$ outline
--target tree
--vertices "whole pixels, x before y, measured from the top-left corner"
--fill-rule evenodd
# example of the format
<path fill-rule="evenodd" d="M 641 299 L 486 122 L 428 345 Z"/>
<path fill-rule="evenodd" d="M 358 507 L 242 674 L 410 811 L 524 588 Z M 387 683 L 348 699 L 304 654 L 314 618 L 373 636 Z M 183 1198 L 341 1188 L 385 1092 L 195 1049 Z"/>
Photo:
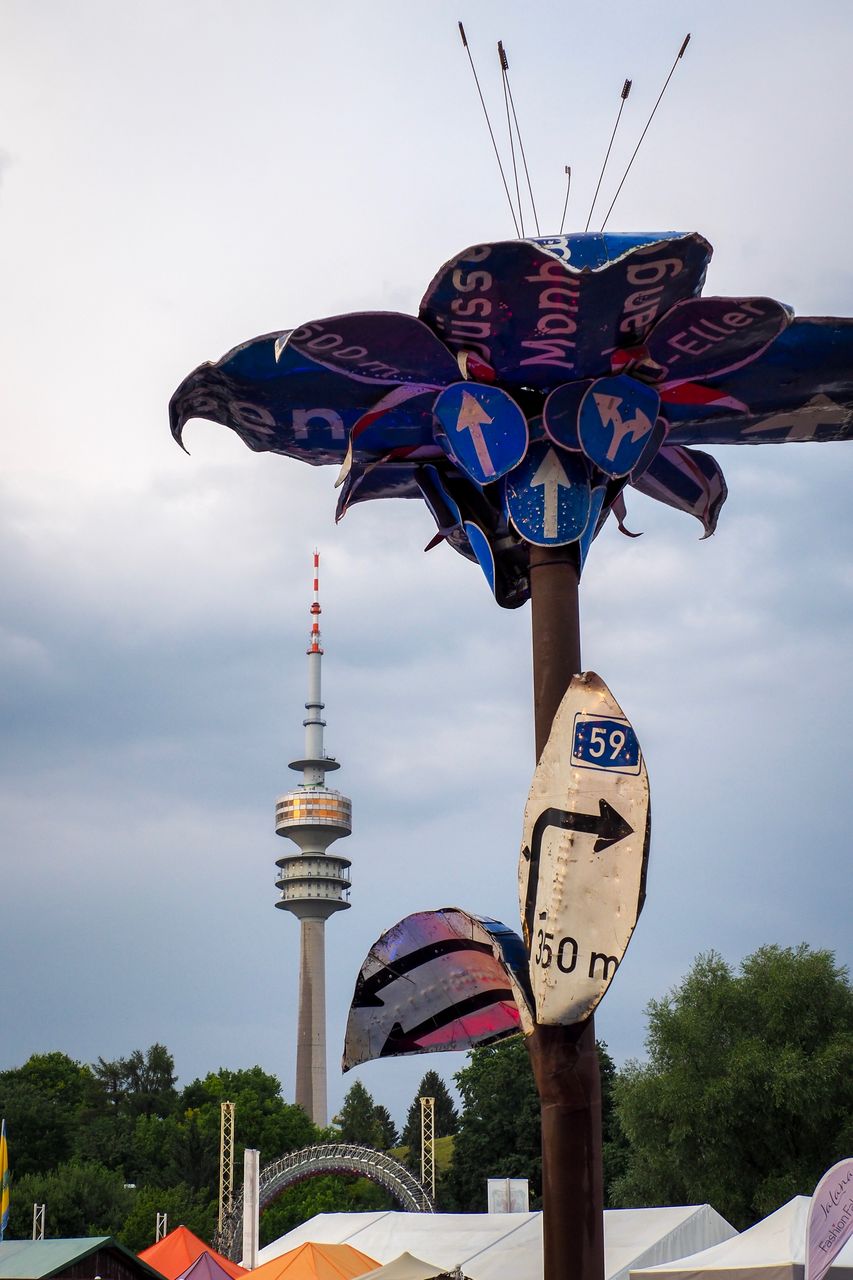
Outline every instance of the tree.
<path fill-rule="evenodd" d="M 434 1115 L 436 1136 L 441 1137 L 456 1133 L 459 1126 L 459 1114 L 446 1084 L 435 1070 L 428 1070 L 422 1079 L 414 1099 L 410 1105 L 402 1135 L 402 1141 L 411 1146 L 416 1139 L 419 1143 L 421 1127 L 421 1114 L 420 1097 L 433 1097 L 435 1101 L 435 1111 Z"/>
<path fill-rule="evenodd" d="M 94 1164 L 79 1164 L 67 1163 L 45 1174 L 32 1173 L 13 1180 L 11 1192 L 9 1236 L 18 1240 L 31 1235 L 33 1204 L 46 1204 L 45 1236 L 70 1238 L 91 1235 L 114 1235 L 119 1231 L 132 1207 L 133 1191 L 125 1186 L 121 1175 Z"/>
<path fill-rule="evenodd" d="M 324 1175 L 310 1178 L 289 1188 L 262 1212 L 260 1223 L 260 1244 L 264 1246 L 319 1213 L 348 1212 L 354 1213 L 389 1209 L 393 1207 L 393 1199 L 382 1187 L 364 1178 L 340 1175 Z"/>
<path fill-rule="evenodd" d="M 272 1161 L 286 1153 L 317 1141 L 319 1133 L 302 1108 L 283 1101 L 279 1079 L 256 1067 L 234 1071 L 223 1069 L 192 1082 L 180 1096 L 175 1130 L 172 1136 L 171 1156 L 177 1181 L 183 1181 L 195 1190 L 207 1190 L 211 1199 L 218 1195 L 218 1170 L 221 1102 L 228 1100 L 235 1102 L 236 1118 L 235 1166 L 240 1167 L 245 1147 L 258 1149 L 264 1162 Z M 149 1138 L 156 1140 L 156 1134 L 149 1134 Z"/>
<path fill-rule="evenodd" d="M 484 1212 L 486 1205 L 488 1177 L 528 1178 L 532 1208 L 539 1206 L 541 1191 L 541 1139 L 540 1106 L 525 1042 L 520 1036 L 471 1050 L 468 1063 L 455 1077 L 464 1105 L 455 1137 L 452 1165 L 440 1181 L 439 1198 L 444 1208 L 464 1212 Z M 602 1084 L 602 1120 L 604 1140 L 604 1172 L 606 1193 L 623 1156 L 625 1141 L 614 1114 L 612 1087 L 616 1069 L 604 1043 L 597 1042 Z M 610 1207 L 613 1202 L 606 1195 L 605 1203 Z"/>
<path fill-rule="evenodd" d="M 459 1127 L 459 1115 L 447 1086 L 435 1070 L 428 1070 L 422 1079 L 417 1092 L 409 1107 L 401 1137 L 401 1143 L 409 1148 L 407 1161 L 412 1169 L 419 1174 L 421 1166 L 421 1097 L 431 1097 L 435 1098 L 434 1123 L 434 1136 L 437 1138 L 455 1134 Z"/>
<path fill-rule="evenodd" d="M 164 1117 L 172 1112 L 177 1101 L 176 1080 L 173 1057 L 164 1045 L 155 1042 L 146 1052 L 136 1049 L 126 1058 L 109 1061 L 99 1058 L 93 1068 L 93 1072 L 113 1110 L 133 1116 L 141 1115 Z"/>
<path fill-rule="evenodd" d="M 605 1042 L 598 1041 L 597 1045 L 599 1058 L 602 1104 L 602 1126 L 604 1203 L 607 1208 L 621 1207 L 616 1197 L 616 1188 L 627 1167 L 629 1144 L 616 1108 L 615 1093 L 618 1074 Z"/>
<path fill-rule="evenodd" d="M 381 1148 L 383 1137 L 375 1103 L 371 1095 L 360 1081 L 356 1080 L 346 1094 L 340 1111 L 335 1119 L 339 1128 L 341 1140 L 376 1148 Z"/>
<path fill-rule="evenodd" d="M 541 1190 L 541 1135 L 538 1098 L 525 1044 L 521 1037 L 513 1037 L 493 1045 L 472 1049 L 468 1064 L 455 1077 L 463 1102 L 461 1120 L 455 1138 L 452 1166 L 441 1182 L 441 1201 L 449 1208 L 462 1212 L 484 1212 L 486 1208 L 486 1180 L 490 1177 L 525 1177 L 529 1179 L 532 1202 L 537 1205 Z"/>
<path fill-rule="evenodd" d="M 208 1201 L 205 1195 L 194 1192 L 185 1184 L 168 1187 L 141 1186 L 133 1192 L 132 1207 L 118 1234 L 118 1239 L 135 1254 L 155 1243 L 155 1232 L 158 1213 L 166 1213 L 170 1230 L 180 1225 L 186 1226 L 204 1241 L 211 1241 L 216 1228 L 218 1204 L 214 1201 Z"/>
<path fill-rule="evenodd" d="M 853 993 L 846 969 L 836 965 L 833 953 L 801 946 L 795 948 L 763 947 L 743 961 L 738 975 L 714 952 L 699 957 L 682 983 L 663 999 L 649 1003 L 648 1063 L 629 1063 L 615 1083 L 619 1117 L 630 1144 L 625 1171 L 614 1189 L 622 1205 L 709 1203 L 741 1230 L 795 1194 L 810 1194 L 823 1171 L 853 1149 Z"/>
<path fill-rule="evenodd" d="M 6 1118 L 10 1151 L 13 1155 L 15 1174 L 20 1178 L 32 1173 L 46 1173 L 72 1157 L 81 1108 L 91 1100 L 96 1081 L 89 1069 L 60 1052 L 32 1055 L 22 1067 L 0 1072 L 0 1114 Z"/>
<path fill-rule="evenodd" d="M 399 1136 L 393 1120 L 387 1108 L 378 1104 L 375 1108 L 375 1115 L 378 1127 L 380 1139 L 378 1144 L 381 1149 L 386 1151 L 397 1146 L 399 1142 Z"/>

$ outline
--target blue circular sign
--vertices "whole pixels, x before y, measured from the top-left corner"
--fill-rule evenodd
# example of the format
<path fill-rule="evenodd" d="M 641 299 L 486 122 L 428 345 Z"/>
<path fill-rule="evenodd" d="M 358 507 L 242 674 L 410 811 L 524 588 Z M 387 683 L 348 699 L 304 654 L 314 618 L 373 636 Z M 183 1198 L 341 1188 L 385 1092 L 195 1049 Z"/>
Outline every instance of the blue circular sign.
<path fill-rule="evenodd" d="M 589 522 L 591 502 L 588 467 L 582 455 L 565 452 L 546 442 L 538 442 L 531 445 L 522 463 L 507 476 L 505 482 L 505 503 L 510 520 L 523 539 L 537 545 L 559 545 L 572 542 L 580 537 Z"/>
<path fill-rule="evenodd" d="M 626 375 L 596 379 L 588 387 L 581 402 L 578 417 L 578 436 L 583 453 L 605 474 L 615 478 L 628 475 L 639 460 L 656 423 L 661 398 L 654 389 Z"/>
<path fill-rule="evenodd" d="M 456 465 L 480 486 L 496 481 L 518 465 L 526 453 L 529 439 L 527 422 L 521 409 L 509 395 L 499 388 L 471 382 L 454 383 L 442 391 L 436 399 L 433 411 L 436 423 L 434 433 L 437 441 Z"/>

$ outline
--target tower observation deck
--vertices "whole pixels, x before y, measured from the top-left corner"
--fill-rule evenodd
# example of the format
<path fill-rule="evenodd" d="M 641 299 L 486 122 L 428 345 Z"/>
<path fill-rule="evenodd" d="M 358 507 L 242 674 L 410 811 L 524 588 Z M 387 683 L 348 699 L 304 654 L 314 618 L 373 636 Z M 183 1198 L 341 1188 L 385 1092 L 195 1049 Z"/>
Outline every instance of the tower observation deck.
<path fill-rule="evenodd" d="M 321 684 L 321 663 L 323 652 L 320 642 L 319 554 L 315 551 L 311 633 L 308 650 L 308 697 L 306 703 L 304 757 L 290 763 L 290 768 L 302 774 L 302 783 L 276 799 L 275 833 L 292 841 L 298 849 L 277 859 L 279 871 L 276 885 L 281 895 L 275 906 L 296 915 L 300 922 L 300 959 L 295 1100 L 318 1126 L 327 1124 L 325 997 L 325 922 L 332 914 L 350 908 L 350 859 L 327 852 L 334 841 L 352 832 L 351 799 L 325 785 L 325 775 L 339 768 L 339 762 L 324 753 Z"/>

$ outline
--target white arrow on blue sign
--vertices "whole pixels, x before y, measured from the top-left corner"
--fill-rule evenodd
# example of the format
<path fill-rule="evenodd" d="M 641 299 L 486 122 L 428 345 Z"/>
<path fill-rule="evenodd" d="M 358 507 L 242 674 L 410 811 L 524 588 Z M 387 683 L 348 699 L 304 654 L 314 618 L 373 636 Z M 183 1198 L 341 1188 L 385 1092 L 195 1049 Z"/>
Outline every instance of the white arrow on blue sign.
<path fill-rule="evenodd" d="M 578 416 L 578 434 L 581 447 L 586 455 L 602 472 L 612 477 L 624 477 L 630 473 L 639 460 L 655 425 L 661 399 L 654 389 L 625 375 L 596 379 L 589 387 L 582 399 Z"/>
<path fill-rule="evenodd" d="M 491 483 L 508 473 L 523 459 L 527 450 L 529 436 L 527 423 L 523 412 L 511 397 L 499 388 L 468 382 L 453 384 L 443 390 L 437 398 L 433 410 L 436 424 L 434 433 L 437 441 L 457 466 L 480 486 Z"/>
<path fill-rule="evenodd" d="M 588 468 L 582 456 L 561 451 L 546 442 L 534 442 L 529 448 L 524 460 L 507 477 L 505 483 L 505 498 L 507 513 L 518 532 L 526 541 L 539 545 L 562 545 L 576 540 L 586 528 L 589 520 L 591 503 Z"/>

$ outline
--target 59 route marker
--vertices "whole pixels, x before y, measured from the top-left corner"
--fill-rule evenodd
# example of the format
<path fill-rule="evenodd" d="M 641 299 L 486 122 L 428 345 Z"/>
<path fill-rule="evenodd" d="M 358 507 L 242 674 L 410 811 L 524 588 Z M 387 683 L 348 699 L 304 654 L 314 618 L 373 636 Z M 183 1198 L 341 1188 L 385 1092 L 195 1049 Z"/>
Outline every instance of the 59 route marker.
<path fill-rule="evenodd" d="M 530 952 L 530 975 L 538 1024 L 567 1025 L 587 1019 L 602 998 L 625 953 L 643 903 L 650 830 L 648 780 L 636 734 L 603 681 L 592 672 L 574 677 L 561 703 L 534 775 L 527 803 L 519 870 L 519 894 L 524 936 Z"/>

